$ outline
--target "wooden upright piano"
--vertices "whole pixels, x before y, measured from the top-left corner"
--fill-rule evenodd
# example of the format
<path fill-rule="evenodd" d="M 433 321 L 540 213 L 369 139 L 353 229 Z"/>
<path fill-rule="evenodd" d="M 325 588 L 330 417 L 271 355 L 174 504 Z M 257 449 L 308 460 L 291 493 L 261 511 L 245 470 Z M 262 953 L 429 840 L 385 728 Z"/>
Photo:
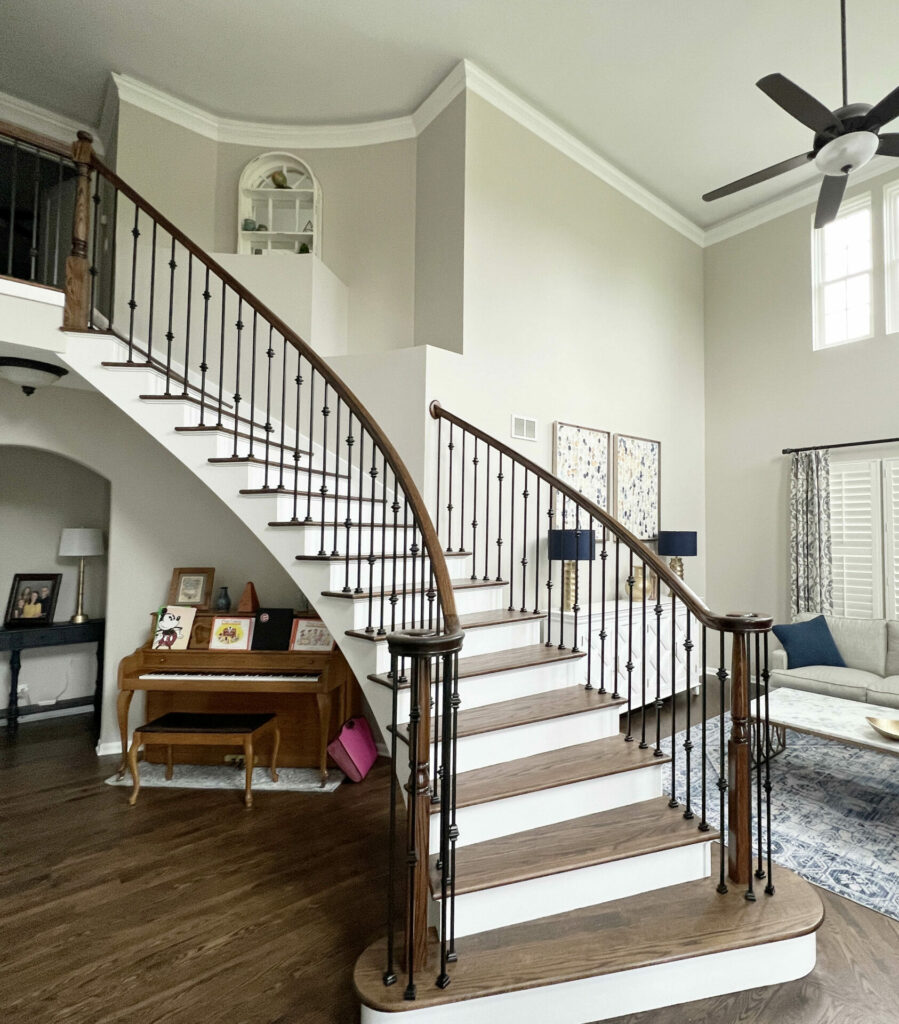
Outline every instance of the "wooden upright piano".
<path fill-rule="evenodd" d="M 221 651 L 200 649 L 177 651 L 152 650 L 149 642 L 122 660 L 119 667 L 117 708 L 123 755 L 119 775 L 124 775 L 129 736 L 128 714 L 135 691 L 147 691 L 147 718 L 155 717 L 170 710 L 234 712 L 263 710 L 277 713 L 282 733 L 281 766 L 308 766 L 310 756 L 310 719 L 307 699 L 314 695 L 317 707 L 317 763 L 323 783 L 327 778 L 327 746 L 329 737 L 347 717 L 351 671 L 339 650 L 329 653 L 282 651 Z M 221 755 L 213 748 L 184 748 L 184 761 L 221 763 Z M 338 712 L 334 723 L 333 710 Z"/>

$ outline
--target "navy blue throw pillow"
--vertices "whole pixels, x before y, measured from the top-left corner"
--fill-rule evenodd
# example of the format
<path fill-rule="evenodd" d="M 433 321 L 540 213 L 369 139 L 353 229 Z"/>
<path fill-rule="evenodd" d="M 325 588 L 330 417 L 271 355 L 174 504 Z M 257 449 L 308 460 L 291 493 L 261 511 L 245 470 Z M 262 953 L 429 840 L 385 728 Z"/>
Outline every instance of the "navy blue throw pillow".
<path fill-rule="evenodd" d="M 773 626 L 773 632 L 786 651 L 789 669 L 821 665 L 825 666 L 846 667 L 823 615 L 794 624 Z"/>

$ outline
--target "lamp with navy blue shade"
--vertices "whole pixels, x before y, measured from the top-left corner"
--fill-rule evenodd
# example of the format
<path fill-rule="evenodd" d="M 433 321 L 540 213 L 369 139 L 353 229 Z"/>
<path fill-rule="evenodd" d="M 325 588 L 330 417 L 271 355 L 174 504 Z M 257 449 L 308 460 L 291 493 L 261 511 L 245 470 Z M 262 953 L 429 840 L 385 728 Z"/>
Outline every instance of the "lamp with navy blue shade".
<path fill-rule="evenodd" d="M 595 532 L 591 530 L 561 529 L 550 529 L 548 537 L 548 559 L 565 562 L 563 577 L 563 611 L 570 611 L 574 606 L 575 583 L 575 561 L 592 561 L 595 557 Z"/>
<path fill-rule="evenodd" d="M 658 538 L 658 555 L 663 556 L 669 556 L 669 568 L 682 579 L 684 578 L 683 557 L 694 557 L 697 553 L 697 531 L 659 531 Z"/>

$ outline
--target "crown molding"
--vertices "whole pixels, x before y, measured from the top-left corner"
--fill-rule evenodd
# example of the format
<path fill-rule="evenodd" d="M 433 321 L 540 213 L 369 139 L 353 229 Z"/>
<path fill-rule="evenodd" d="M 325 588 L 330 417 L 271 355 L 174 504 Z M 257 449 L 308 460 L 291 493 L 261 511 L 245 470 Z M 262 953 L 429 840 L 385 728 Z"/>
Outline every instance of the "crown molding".
<path fill-rule="evenodd" d="M 0 119 L 26 127 L 63 143 L 73 144 L 79 130 L 88 130 L 94 137 L 94 147 L 101 155 L 103 152 L 103 140 L 97 128 L 79 122 L 60 114 L 0 91 Z"/>
<path fill-rule="evenodd" d="M 463 61 L 458 62 L 444 79 L 426 98 L 412 114 L 411 118 L 416 134 L 420 134 L 461 94 L 465 91 L 467 84 L 469 62 Z"/>
<path fill-rule="evenodd" d="M 602 157 L 580 140 L 562 128 L 548 117 L 469 61 L 465 60 L 465 79 L 467 87 L 562 153 L 608 184 L 636 204 L 696 244 L 703 246 L 705 233 L 702 229 Z"/>
<path fill-rule="evenodd" d="M 411 116 L 364 123 L 311 126 L 252 122 L 219 117 L 127 75 L 111 73 L 120 100 L 147 111 L 216 142 L 265 147 L 284 147 L 297 149 L 358 147 L 415 138 L 416 132 Z"/>

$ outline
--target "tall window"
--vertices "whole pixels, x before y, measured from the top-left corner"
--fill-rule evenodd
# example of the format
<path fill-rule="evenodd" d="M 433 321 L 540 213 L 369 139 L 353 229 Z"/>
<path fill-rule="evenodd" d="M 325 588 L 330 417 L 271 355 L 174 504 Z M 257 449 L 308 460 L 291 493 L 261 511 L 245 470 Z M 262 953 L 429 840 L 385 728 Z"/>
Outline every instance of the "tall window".
<path fill-rule="evenodd" d="M 884 188 L 885 276 L 886 310 L 886 333 L 899 332 L 899 180 Z"/>
<path fill-rule="evenodd" d="M 869 337 L 872 333 L 872 228 L 871 197 L 868 193 L 843 203 L 839 216 L 824 228 L 813 232 L 814 349 L 822 349 Z"/>
<path fill-rule="evenodd" d="M 831 525 L 834 615 L 855 618 L 899 618 L 899 458 L 845 462 L 831 462 Z"/>

